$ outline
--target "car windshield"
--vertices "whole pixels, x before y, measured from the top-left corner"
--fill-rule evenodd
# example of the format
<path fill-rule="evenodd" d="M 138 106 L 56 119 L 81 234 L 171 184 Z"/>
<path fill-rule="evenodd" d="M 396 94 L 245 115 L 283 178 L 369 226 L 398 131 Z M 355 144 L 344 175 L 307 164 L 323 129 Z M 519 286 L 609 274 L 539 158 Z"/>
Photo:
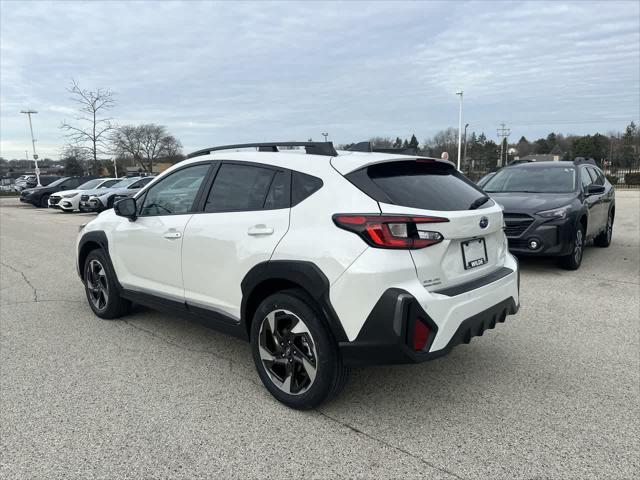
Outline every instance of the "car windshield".
<path fill-rule="evenodd" d="M 119 183 L 121 181 L 117 179 L 112 179 L 110 180 L 105 181 L 97 187 L 100 189 L 105 188 L 110 188 Z"/>
<path fill-rule="evenodd" d="M 569 193 L 576 190 L 576 178 L 575 169 L 572 167 L 561 168 L 556 166 L 548 167 L 537 166 L 535 167 L 511 167 L 505 168 L 495 174 L 492 178 L 488 180 L 484 186 L 484 190 L 489 193 L 496 192 L 518 192 L 541 193 Z"/>
<path fill-rule="evenodd" d="M 54 187 L 61 184 L 62 183 L 69 178 L 67 177 L 63 177 L 47 185 L 49 187 Z"/>
<path fill-rule="evenodd" d="M 95 188 L 98 185 L 104 180 L 101 179 L 94 179 L 86 182 L 77 187 L 78 190 L 86 190 Z"/>
<path fill-rule="evenodd" d="M 140 179 L 136 177 L 137 178 L 127 178 L 123 179 L 116 183 L 111 186 L 111 188 L 119 188 L 126 187 L 136 181 Z"/>

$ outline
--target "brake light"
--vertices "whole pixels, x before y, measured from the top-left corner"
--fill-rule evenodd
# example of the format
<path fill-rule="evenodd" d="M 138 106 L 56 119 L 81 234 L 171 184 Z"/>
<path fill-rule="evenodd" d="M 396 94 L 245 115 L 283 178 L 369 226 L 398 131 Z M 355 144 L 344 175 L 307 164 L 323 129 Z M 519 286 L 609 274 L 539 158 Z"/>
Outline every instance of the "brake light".
<path fill-rule="evenodd" d="M 422 322 L 420 318 L 416 318 L 414 325 L 413 342 L 413 349 L 417 351 L 423 350 L 427 344 L 430 332 L 430 328 Z"/>
<path fill-rule="evenodd" d="M 418 249 L 427 247 L 441 242 L 445 238 L 438 232 L 419 229 L 419 225 L 430 223 L 437 223 L 448 222 L 449 220 L 441 217 L 386 215 L 369 215 L 335 214 L 333 218 L 334 223 L 340 228 L 356 233 L 366 242 L 373 247 L 395 249 Z"/>

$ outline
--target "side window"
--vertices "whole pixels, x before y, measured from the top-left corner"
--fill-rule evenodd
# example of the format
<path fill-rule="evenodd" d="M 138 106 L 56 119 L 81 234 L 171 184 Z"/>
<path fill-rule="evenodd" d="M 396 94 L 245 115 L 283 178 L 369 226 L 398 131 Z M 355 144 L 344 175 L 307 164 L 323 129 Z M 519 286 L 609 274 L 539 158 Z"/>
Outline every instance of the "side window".
<path fill-rule="evenodd" d="M 604 185 L 604 178 L 601 172 L 598 170 L 594 168 L 589 168 L 589 171 L 593 179 L 593 183 L 597 184 L 598 185 Z"/>
<path fill-rule="evenodd" d="M 301 202 L 321 188 L 323 184 L 322 180 L 316 177 L 293 171 L 292 174 L 292 183 L 291 206 L 294 206 Z"/>
<path fill-rule="evenodd" d="M 290 204 L 289 174 L 283 171 L 278 171 L 275 175 L 269 190 L 263 207 L 265 210 L 274 209 L 288 208 Z"/>
<path fill-rule="evenodd" d="M 583 190 L 586 191 L 587 187 L 592 184 L 592 180 L 588 172 L 587 168 L 583 168 L 580 172 L 581 178 L 581 182 Z"/>
<path fill-rule="evenodd" d="M 276 171 L 251 165 L 243 165 L 223 163 L 217 174 L 205 204 L 205 212 L 262 210 L 267 200 L 267 196 L 271 189 Z M 274 187 L 271 201 L 274 205 L 278 196 L 277 187 Z"/>
<path fill-rule="evenodd" d="M 140 216 L 183 214 L 190 212 L 200 186 L 209 168 L 209 164 L 202 164 L 182 169 L 168 176 L 149 189 L 144 199 L 143 204 L 140 210 Z"/>

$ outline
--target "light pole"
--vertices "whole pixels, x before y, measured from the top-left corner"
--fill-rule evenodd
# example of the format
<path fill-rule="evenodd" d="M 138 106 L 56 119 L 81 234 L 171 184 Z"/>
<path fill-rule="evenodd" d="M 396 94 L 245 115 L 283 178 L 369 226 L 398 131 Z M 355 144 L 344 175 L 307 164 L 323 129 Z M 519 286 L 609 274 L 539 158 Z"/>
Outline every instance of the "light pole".
<path fill-rule="evenodd" d="M 35 164 L 35 171 L 37 182 L 37 186 L 41 186 L 39 173 L 40 173 L 37 162 L 38 156 L 36 153 L 35 145 L 35 141 L 33 133 L 31 115 L 38 113 L 37 111 L 29 110 L 19 112 L 28 115 L 28 117 L 33 149 L 33 156 Z"/>
<path fill-rule="evenodd" d="M 464 129 L 464 150 L 463 159 L 466 163 L 467 155 L 467 129 L 469 125 L 469 123 L 466 123 Z"/>
<path fill-rule="evenodd" d="M 329 133 L 321 133 L 321 136 L 322 134 L 325 138 L 325 143 L 327 142 L 328 134 Z"/>
<path fill-rule="evenodd" d="M 460 170 L 461 163 L 462 131 L 462 125 L 463 103 L 463 90 L 460 90 L 455 93 L 460 96 L 459 118 L 458 139 L 458 152 L 457 169 Z"/>

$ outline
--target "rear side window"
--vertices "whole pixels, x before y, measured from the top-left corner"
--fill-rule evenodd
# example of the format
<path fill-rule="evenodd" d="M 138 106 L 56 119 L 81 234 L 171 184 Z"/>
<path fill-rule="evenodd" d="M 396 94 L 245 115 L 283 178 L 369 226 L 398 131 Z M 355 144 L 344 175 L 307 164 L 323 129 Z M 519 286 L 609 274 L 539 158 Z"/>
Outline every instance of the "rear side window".
<path fill-rule="evenodd" d="M 485 194 L 453 168 L 435 163 L 425 163 L 413 161 L 404 161 L 377 164 L 347 175 L 347 179 L 377 201 L 408 207 L 422 209 L 444 211 L 468 210 L 473 202 Z M 486 208 L 494 204 L 491 200 L 478 208 Z"/>
<path fill-rule="evenodd" d="M 243 165 L 223 163 L 216 176 L 205 205 L 205 212 L 240 211 L 261 210 L 265 208 L 281 208 L 275 206 L 287 201 L 284 182 L 283 177 L 279 177 L 275 183 L 278 172 L 274 170 L 250 165 Z"/>
<path fill-rule="evenodd" d="M 292 173 L 292 183 L 291 204 L 294 206 L 303 201 L 322 187 L 323 183 L 321 179 L 313 176 L 294 171 Z"/>

